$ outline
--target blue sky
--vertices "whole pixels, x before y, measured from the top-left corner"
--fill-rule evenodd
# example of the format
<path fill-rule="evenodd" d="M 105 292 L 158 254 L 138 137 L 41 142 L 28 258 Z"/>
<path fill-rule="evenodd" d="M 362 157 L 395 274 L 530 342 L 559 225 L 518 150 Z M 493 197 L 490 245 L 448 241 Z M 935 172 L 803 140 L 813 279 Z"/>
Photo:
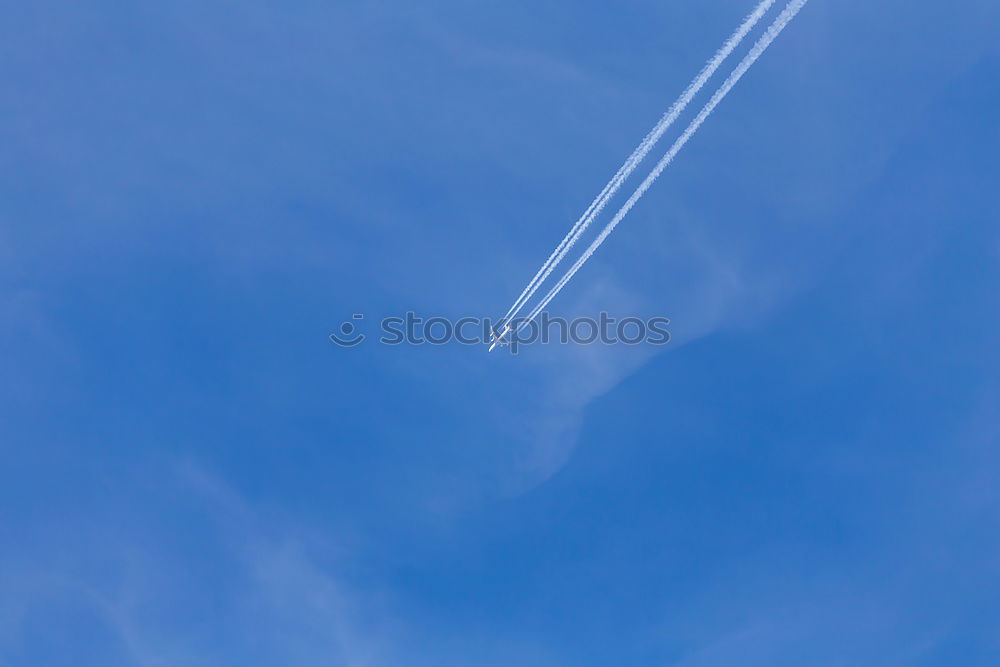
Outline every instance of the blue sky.
<path fill-rule="evenodd" d="M 665 347 L 533 346 L 514 356 L 459 345 L 337 348 L 326 337 L 354 313 L 366 314 L 365 327 L 388 315 L 498 316 L 615 169 L 753 4 L 748 0 L 665 2 L 192 2 L 43 2 L 5 4 L 0 37 L 0 645 L 2 665 L 768 665 L 996 665 L 1000 660 L 999 404 L 1000 242 L 999 5 L 992 1 L 812 0 L 549 310 L 555 315 L 669 316 L 673 340 Z"/>

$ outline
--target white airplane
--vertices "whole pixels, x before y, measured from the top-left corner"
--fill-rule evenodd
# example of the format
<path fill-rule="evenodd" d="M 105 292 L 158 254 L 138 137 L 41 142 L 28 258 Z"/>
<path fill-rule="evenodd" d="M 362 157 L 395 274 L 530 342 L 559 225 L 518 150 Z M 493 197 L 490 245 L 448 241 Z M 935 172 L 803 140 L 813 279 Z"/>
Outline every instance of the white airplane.
<path fill-rule="evenodd" d="M 509 345 L 509 341 L 504 341 L 504 337 L 510 332 L 511 328 L 509 322 L 498 336 L 494 329 L 491 333 L 491 344 L 488 351 L 492 351 L 498 345 L 504 346 Z"/>

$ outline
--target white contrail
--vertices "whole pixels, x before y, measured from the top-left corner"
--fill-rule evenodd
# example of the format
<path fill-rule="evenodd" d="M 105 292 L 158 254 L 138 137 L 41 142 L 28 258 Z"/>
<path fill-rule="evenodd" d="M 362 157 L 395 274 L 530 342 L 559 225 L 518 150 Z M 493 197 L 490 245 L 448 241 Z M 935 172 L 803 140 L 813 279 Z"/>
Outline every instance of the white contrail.
<path fill-rule="evenodd" d="M 701 71 L 665 113 L 574 225 L 528 284 L 500 322 L 500 327 L 516 315 L 560 262 L 622 184 L 627 179 L 719 67 L 773 5 L 776 0 L 762 0 L 708 62 Z"/>
<path fill-rule="evenodd" d="M 789 3 L 747 55 L 734 70 L 697 116 L 607 225 L 595 240 L 519 326 L 518 331 L 532 321 L 538 314 L 555 296 L 597 249 L 670 163 L 717 106 L 807 2 L 809 0 L 791 0 Z"/>

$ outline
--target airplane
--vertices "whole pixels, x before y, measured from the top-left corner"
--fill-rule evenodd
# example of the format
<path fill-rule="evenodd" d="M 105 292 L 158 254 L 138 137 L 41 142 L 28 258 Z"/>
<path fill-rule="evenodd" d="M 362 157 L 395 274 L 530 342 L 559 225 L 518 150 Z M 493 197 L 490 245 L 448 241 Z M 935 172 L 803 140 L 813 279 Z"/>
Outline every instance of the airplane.
<path fill-rule="evenodd" d="M 488 351 L 492 351 L 498 345 L 504 346 L 509 345 L 509 341 L 504 341 L 503 339 L 511 329 L 509 322 L 498 336 L 495 329 L 491 331 L 491 344 Z"/>

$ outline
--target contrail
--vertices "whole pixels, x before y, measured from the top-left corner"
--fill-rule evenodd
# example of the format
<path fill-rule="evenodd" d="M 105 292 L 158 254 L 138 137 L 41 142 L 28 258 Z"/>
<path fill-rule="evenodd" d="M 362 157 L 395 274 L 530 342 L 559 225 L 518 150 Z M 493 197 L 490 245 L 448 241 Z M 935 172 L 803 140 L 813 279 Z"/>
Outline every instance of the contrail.
<path fill-rule="evenodd" d="M 791 0 L 787 6 L 730 75 L 684 132 L 620 209 L 595 240 L 518 327 L 518 331 L 532 321 L 545 306 L 550 302 L 581 267 L 586 262 L 660 175 L 723 99 L 809 0 Z"/>
<path fill-rule="evenodd" d="M 560 262 L 591 223 L 626 180 L 725 60 L 774 4 L 775 0 L 762 0 L 708 62 L 642 141 L 562 240 L 525 288 L 497 326 L 502 326 L 518 313 Z"/>

